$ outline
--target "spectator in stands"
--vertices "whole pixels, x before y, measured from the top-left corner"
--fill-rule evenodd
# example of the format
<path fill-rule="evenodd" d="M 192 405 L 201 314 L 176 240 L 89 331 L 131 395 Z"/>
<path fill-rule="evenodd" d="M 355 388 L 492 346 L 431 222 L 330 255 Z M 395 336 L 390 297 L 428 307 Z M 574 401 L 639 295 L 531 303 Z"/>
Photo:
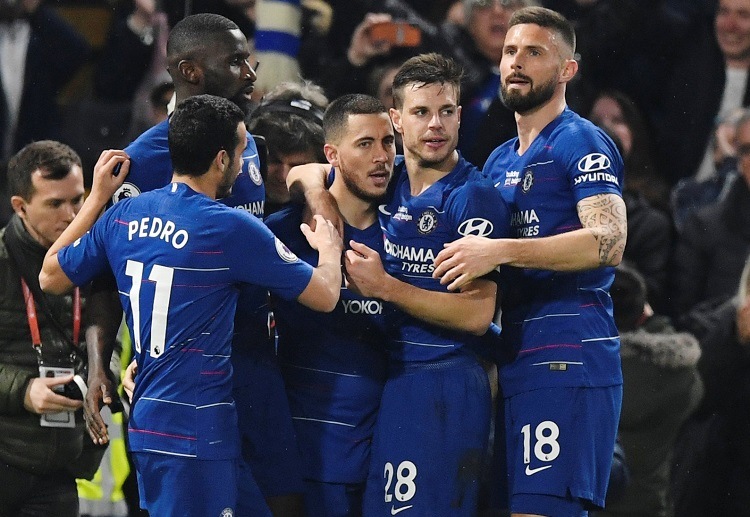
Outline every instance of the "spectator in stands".
<path fill-rule="evenodd" d="M 610 290 L 613 302 L 615 321 L 620 333 L 623 376 L 623 404 L 619 427 L 619 438 L 624 449 L 631 480 L 619 498 L 608 502 L 604 512 L 597 512 L 597 516 L 644 515 L 668 517 L 674 515 L 669 487 L 674 446 L 679 429 L 700 402 L 703 392 L 697 365 L 701 353 L 698 341 L 690 333 L 676 333 L 667 317 L 655 315 L 648 302 L 646 285 L 642 276 L 632 267 L 622 264 L 616 269 L 614 282 Z"/>
<path fill-rule="evenodd" d="M 733 296 L 744 264 L 750 250 L 750 110 L 738 121 L 735 144 L 737 151 L 739 176 L 733 183 L 724 199 L 701 209 L 689 215 L 679 236 L 674 256 L 674 266 L 672 272 L 674 316 L 679 317 L 699 303 L 714 298 L 725 300 Z"/>
<path fill-rule="evenodd" d="M 646 125 L 637 107 L 622 93 L 611 91 L 599 94 L 588 117 L 607 132 L 617 144 L 623 157 L 625 167 L 623 197 L 626 205 L 628 222 L 628 236 L 624 258 L 632 263 L 645 278 L 648 289 L 649 299 L 659 313 L 663 314 L 667 311 L 665 298 L 673 243 L 673 228 L 669 217 L 668 190 L 666 181 L 662 180 L 655 169 L 650 151 L 651 142 Z"/>
<path fill-rule="evenodd" d="M 620 142 L 626 171 L 624 188 L 635 193 L 642 194 L 649 203 L 665 212 L 669 212 L 669 186 L 661 171 L 655 167 L 653 152 L 653 141 L 645 118 L 640 109 L 631 99 L 621 92 L 612 90 L 607 90 L 598 94 L 594 101 L 588 118 L 596 124 L 615 134 Z"/>
<path fill-rule="evenodd" d="M 719 117 L 714 127 L 711 142 L 714 170 L 708 178 L 700 179 L 693 177 L 681 178 L 671 191 L 670 204 L 674 223 L 678 232 L 682 231 L 684 223 L 689 214 L 707 205 L 723 200 L 737 175 L 737 153 L 735 144 L 737 123 L 747 108 L 738 108 L 727 115 Z"/>
<path fill-rule="evenodd" d="M 746 515 L 750 504 L 750 439 L 750 325 L 750 260 L 747 260 L 738 283 L 738 295 L 723 303 L 707 302 L 696 307 L 684 320 L 685 327 L 700 340 L 702 356 L 697 366 L 705 386 L 705 398 L 694 416 L 687 424 L 677 443 L 675 469 L 675 515 L 682 517 L 695 517 L 702 516 L 723 517 Z"/>
<path fill-rule="evenodd" d="M 534 0 L 463 0 L 463 14 L 465 22 L 462 26 L 449 20 L 439 25 L 431 24 L 416 13 L 392 2 L 386 2 L 388 8 L 379 13 L 368 13 L 354 31 L 345 60 L 337 60 L 335 65 L 336 73 L 319 79 L 332 97 L 342 93 L 367 91 L 367 77 L 383 63 L 405 59 L 414 53 L 434 51 L 450 56 L 464 68 L 461 90 L 462 115 L 459 142 L 459 149 L 469 161 L 480 167 L 497 145 L 516 135 L 514 113 L 503 106 L 499 98 L 499 65 L 508 21 L 511 14 L 521 7 L 537 4 Z M 420 28 L 422 35 L 420 44 L 413 48 L 397 46 L 389 42 L 374 39 L 370 29 L 377 24 L 398 19 L 410 21 Z"/>
<path fill-rule="evenodd" d="M 0 158 L 4 161 L 25 145 L 33 141 L 51 138 L 59 138 L 60 122 L 57 103 L 58 94 L 88 59 L 90 48 L 84 37 L 59 16 L 53 8 L 42 4 L 40 0 L 0 0 L 0 71 L 2 94 L 0 101 Z"/>
<path fill-rule="evenodd" d="M 662 114 L 657 119 L 657 150 L 661 169 L 670 175 L 672 182 L 684 177 L 696 175 L 701 178 L 711 173 L 713 162 L 710 138 L 716 118 L 750 103 L 750 82 L 747 77 L 750 66 L 750 0 L 719 0 L 717 12 L 712 24 L 695 33 L 684 48 L 680 59 L 674 66 L 668 82 L 664 89 Z"/>

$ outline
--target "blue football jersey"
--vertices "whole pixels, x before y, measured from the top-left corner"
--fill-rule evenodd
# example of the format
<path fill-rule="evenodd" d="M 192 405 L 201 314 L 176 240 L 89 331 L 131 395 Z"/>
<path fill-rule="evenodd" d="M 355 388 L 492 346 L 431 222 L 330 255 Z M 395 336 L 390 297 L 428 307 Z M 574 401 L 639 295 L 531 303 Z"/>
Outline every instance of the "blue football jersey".
<path fill-rule="evenodd" d="M 533 389 L 560 386 L 605 386 L 621 383 L 618 332 L 614 324 L 609 288 L 613 280 L 614 268 L 602 268 L 580 272 L 559 272 L 546 270 L 502 267 L 502 324 L 505 346 L 509 347 L 512 361 L 500 368 L 501 380 L 505 396 Z M 563 113 L 546 126 L 522 156 L 517 153 L 518 139 L 513 139 L 496 149 L 485 164 L 484 172 L 490 176 L 511 210 L 511 231 L 514 238 L 534 238 L 554 235 L 582 228 L 575 204 L 585 198 L 601 193 L 621 195 L 624 163 L 615 145 L 603 131 L 567 108 Z"/>
<path fill-rule="evenodd" d="M 139 452 L 155 452 L 202 459 L 231 459 L 239 455 L 236 412 L 231 395 L 231 365 L 229 361 L 238 284 L 250 284 L 269 289 L 282 298 L 295 299 L 305 289 L 312 275 L 312 267 L 299 260 L 256 218 L 241 210 L 230 209 L 181 183 L 173 183 L 168 186 L 116 204 L 93 227 L 84 237 L 59 252 L 60 266 L 74 283 L 82 285 L 108 268 L 114 273 L 139 366 L 129 431 L 130 449 Z"/>
<path fill-rule="evenodd" d="M 131 161 L 130 169 L 126 182 L 113 194 L 112 203 L 166 186 L 171 180 L 173 171 L 168 145 L 168 132 L 169 122 L 165 120 L 144 132 L 125 149 Z M 243 153 L 243 164 L 230 195 L 220 201 L 228 206 L 243 209 L 262 219 L 264 213 L 265 191 L 260 171 L 260 163 L 255 141 L 248 132 L 247 137 L 247 145 Z"/>
<path fill-rule="evenodd" d="M 389 274 L 403 281 L 423 289 L 435 291 L 448 291 L 433 277 L 434 259 L 446 244 L 467 235 L 474 235 L 492 238 L 508 237 L 510 214 L 505 202 L 489 180 L 478 169 L 462 158 L 451 172 L 417 196 L 412 196 L 403 158 L 397 157 L 392 194 L 379 210 L 380 221 L 384 236 L 384 267 Z M 479 339 L 466 333 L 441 328 L 404 314 L 400 313 L 387 325 L 395 333 L 389 345 L 389 353 L 392 360 L 400 362 L 437 360 L 451 356 L 464 346 L 479 346 Z"/>
<path fill-rule="evenodd" d="M 333 312 L 325 314 L 314 312 L 294 301 L 274 300 L 274 307 L 279 337 L 279 356 L 303 460 L 304 478 L 331 483 L 363 483 L 367 476 L 371 439 L 385 379 L 385 349 L 384 312 L 389 310 L 388 305 L 379 300 L 360 296 L 342 286 L 340 299 Z M 299 258 L 312 265 L 317 265 L 318 253 L 310 247 L 299 228 L 302 218 L 301 207 L 293 206 L 271 215 L 265 223 Z M 353 239 L 382 253 L 384 239 L 378 223 L 362 231 L 346 224 L 344 239 L 346 243 Z"/>

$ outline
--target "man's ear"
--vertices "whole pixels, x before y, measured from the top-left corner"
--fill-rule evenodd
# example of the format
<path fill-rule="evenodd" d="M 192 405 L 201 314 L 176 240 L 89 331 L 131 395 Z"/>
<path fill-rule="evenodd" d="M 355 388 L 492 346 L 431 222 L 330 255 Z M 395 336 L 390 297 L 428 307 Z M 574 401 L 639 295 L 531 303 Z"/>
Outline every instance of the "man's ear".
<path fill-rule="evenodd" d="M 339 163 L 338 150 L 336 146 L 331 144 L 324 144 L 324 153 L 328 162 L 334 167 L 338 167 Z"/>
<path fill-rule="evenodd" d="M 224 172 L 228 164 L 229 158 L 228 154 L 225 150 L 221 149 L 216 155 L 214 160 L 214 164 L 219 171 Z"/>
<path fill-rule="evenodd" d="M 389 108 L 389 114 L 394 128 L 398 133 L 403 134 L 401 123 L 401 113 L 398 109 L 394 108 Z"/>
<path fill-rule="evenodd" d="M 560 82 L 568 83 L 576 74 L 578 70 L 578 62 L 573 59 L 567 59 L 564 64 L 560 76 Z"/>
<path fill-rule="evenodd" d="M 11 204 L 14 211 L 17 214 L 23 219 L 25 218 L 26 214 L 26 200 L 20 196 L 15 195 L 11 197 Z"/>
<path fill-rule="evenodd" d="M 191 60 L 184 59 L 179 62 L 177 66 L 181 76 L 184 77 L 187 82 L 191 84 L 198 84 L 202 81 L 203 73 L 201 67 Z"/>

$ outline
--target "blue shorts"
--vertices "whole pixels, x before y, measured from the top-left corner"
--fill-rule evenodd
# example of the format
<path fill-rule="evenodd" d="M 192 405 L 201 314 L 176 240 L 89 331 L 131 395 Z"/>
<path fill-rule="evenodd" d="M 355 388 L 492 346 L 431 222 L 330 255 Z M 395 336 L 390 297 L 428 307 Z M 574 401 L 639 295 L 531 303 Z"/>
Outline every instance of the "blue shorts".
<path fill-rule="evenodd" d="M 385 386 L 373 440 L 370 468 L 365 495 L 364 516 L 371 517 L 394 515 L 408 508 L 408 517 L 434 517 L 473 516 L 477 513 L 478 492 L 490 426 L 490 392 L 487 374 L 473 357 L 464 356 L 421 365 L 407 364 L 404 370 L 388 379 Z"/>
<path fill-rule="evenodd" d="M 305 480 L 305 507 L 307 516 L 344 517 L 362 517 L 362 507 L 365 483 L 355 484 L 331 483 Z"/>
<path fill-rule="evenodd" d="M 511 512 L 548 515 L 550 507 L 556 508 L 555 516 L 579 516 L 585 514 L 585 510 L 604 506 L 622 400 L 622 385 L 598 388 L 550 388 L 521 393 L 504 399 L 508 481 Z"/>
<path fill-rule="evenodd" d="M 234 351 L 232 357 L 235 380 L 232 394 L 235 400 L 242 446 L 242 457 L 249 466 L 264 498 L 303 493 L 301 461 L 284 384 L 278 365 L 273 357 L 256 357 L 242 351 Z"/>
<path fill-rule="evenodd" d="M 238 460 L 203 460 L 153 453 L 133 452 L 132 459 L 137 471 L 137 480 L 141 507 L 147 510 L 152 516 L 163 515 L 193 517 L 235 515 L 238 492 Z"/>

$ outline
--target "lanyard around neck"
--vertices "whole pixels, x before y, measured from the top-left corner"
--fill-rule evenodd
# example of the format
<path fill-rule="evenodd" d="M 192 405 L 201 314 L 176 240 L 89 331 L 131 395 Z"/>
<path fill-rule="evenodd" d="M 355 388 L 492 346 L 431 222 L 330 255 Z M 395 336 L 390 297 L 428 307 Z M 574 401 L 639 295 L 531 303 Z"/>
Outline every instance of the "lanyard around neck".
<path fill-rule="evenodd" d="M 27 316 L 33 347 L 39 351 L 41 346 L 41 340 L 35 302 L 32 294 L 25 280 L 21 277 L 21 283 L 25 301 Z M 73 294 L 73 344 L 77 347 L 79 343 L 81 316 L 81 306 L 80 291 L 79 287 L 75 287 Z"/>

